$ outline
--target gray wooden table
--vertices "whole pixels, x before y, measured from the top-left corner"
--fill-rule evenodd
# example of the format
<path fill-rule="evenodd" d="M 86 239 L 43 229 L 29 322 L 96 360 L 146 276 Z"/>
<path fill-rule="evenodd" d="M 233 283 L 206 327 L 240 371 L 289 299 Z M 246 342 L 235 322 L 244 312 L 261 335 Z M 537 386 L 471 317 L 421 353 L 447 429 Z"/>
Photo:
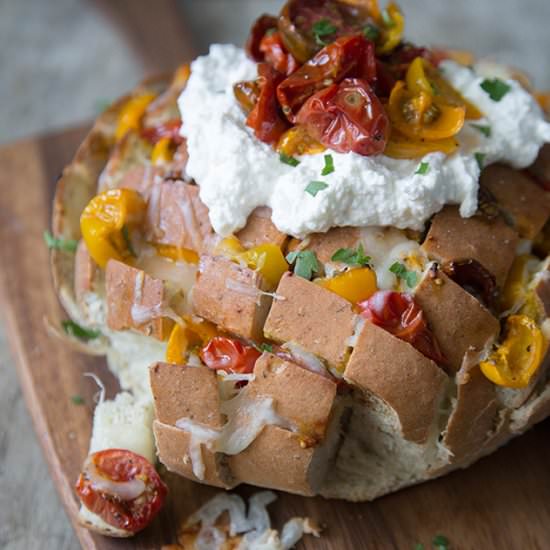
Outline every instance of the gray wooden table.
<path fill-rule="evenodd" d="M 113 99 L 157 66 L 177 56 L 177 49 L 163 52 L 160 63 L 131 46 L 119 23 L 113 22 L 99 6 L 105 2 L 89 0 L 0 0 L 0 143 L 35 133 L 93 118 L 101 101 Z M 60 506 L 44 463 L 21 395 L 6 340 L 0 323 L 0 548 L 8 550 L 49 549 L 63 550 L 79 546 Z M 445 44 L 506 60 L 529 73 L 540 87 L 550 88 L 550 32 L 550 0 L 400 0 L 407 15 L 408 37 L 422 43 Z M 198 50 L 203 52 L 211 41 L 242 43 L 251 20 L 262 11 L 276 12 L 282 3 L 278 0 L 179 0 L 177 8 L 193 33 Z M 160 0 L 153 4 L 160 10 L 169 5 L 171 0 Z M 133 5 L 138 11 L 142 0 L 134 0 Z"/>

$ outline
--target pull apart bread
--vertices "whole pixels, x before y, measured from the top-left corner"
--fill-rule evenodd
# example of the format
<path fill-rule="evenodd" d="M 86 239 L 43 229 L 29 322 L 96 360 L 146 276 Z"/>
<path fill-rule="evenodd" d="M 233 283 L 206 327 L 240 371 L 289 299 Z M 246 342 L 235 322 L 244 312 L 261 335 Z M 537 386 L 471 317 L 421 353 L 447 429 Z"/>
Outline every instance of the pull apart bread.
<path fill-rule="evenodd" d="M 474 209 L 467 217 L 454 200 L 443 201 L 434 214 L 412 229 L 367 224 L 299 234 L 279 229 L 273 205 L 252 207 L 246 222 L 231 233 L 215 230 L 207 204 L 210 192 L 188 174 L 188 146 L 196 147 L 182 130 L 177 101 L 189 80 L 189 67 L 181 67 L 173 78 L 148 80 L 102 114 L 57 184 L 52 231 L 59 242 L 79 240 L 75 254 L 60 246 L 52 250 L 53 275 L 61 301 L 90 350 L 107 355 L 109 367 L 118 376 L 122 391 L 113 401 L 101 401 L 96 410 L 90 455 L 77 489 L 84 504 L 81 518 L 88 526 L 114 536 L 127 536 L 143 527 L 128 509 L 140 491 L 131 475 L 108 476 L 97 455 L 120 448 L 195 481 L 227 489 L 243 483 L 300 494 L 365 501 L 469 465 L 550 415 L 550 320 L 550 193 L 550 145 L 543 146 L 532 169 L 518 170 L 500 161 L 482 169 Z M 314 146 L 336 178 L 341 154 L 360 156 L 355 150 L 342 151 L 334 142 L 309 135 L 301 145 Z M 305 149 L 285 149 L 308 124 L 285 127 L 275 159 L 292 172 Z M 159 507 L 166 491 L 160 478 L 152 485 L 145 479 L 152 511 Z M 248 117 L 247 140 L 268 141 Z M 419 178 L 430 168 L 426 160 L 413 162 Z M 106 501 L 117 504 L 116 513 L 104 515 Z"/>

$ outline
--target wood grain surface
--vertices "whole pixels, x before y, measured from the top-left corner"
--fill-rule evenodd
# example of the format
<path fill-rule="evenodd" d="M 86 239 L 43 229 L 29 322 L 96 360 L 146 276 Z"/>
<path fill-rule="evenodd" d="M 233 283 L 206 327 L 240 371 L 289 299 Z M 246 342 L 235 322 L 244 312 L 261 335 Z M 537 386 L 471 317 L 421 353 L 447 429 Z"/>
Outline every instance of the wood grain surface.
<path fill-rule="evenodd" d="M 84 372 L 96 372 L 106 383 L 111 397 L 118 387 L 101 359 L 87 357 L 70 350 L 65 344 L 49 336 L 44 327 L 44 318 L 56 323 L 62 315 L 51 283 L 47 252 L 41 235 L 48 224 L 56 178 L 84 135 L 84 128 L 13 144 L 0 150 L 0 289 L 2 318 L 6 323 L 24 395 L 46 460 L 60 496 L 83 547 L 87 549 L 152 549 L 171 542 L 183 518 L 217 491 L 167 474 L 171 492 L 167 507 L 150 528 L 131 540 L 111 540 L 89 533 L 74 523 L 78 507 L 72 487 L 88 448 L 96 388 L 90 379 L 83 377 Z M 294 515 L 309 515 L 327 526 L 321 539 L 305 538 L 300 549 L 411 549 L 420 541 L 429 549 L 434 535 L 443 534 L 449 538 L 454 549 L 545 549 L 550 547 L 550 425 L 547 420 L 527 434 L 467 470 L 364 504 L 304 498 L 282 494 L 272 508 L 275 527 Z M 85 406 L 75 405 L 69 398 L 74 395 L 84 396 Z M 255 489 L 241 488 L 239 493 L 250 494 Z"/>

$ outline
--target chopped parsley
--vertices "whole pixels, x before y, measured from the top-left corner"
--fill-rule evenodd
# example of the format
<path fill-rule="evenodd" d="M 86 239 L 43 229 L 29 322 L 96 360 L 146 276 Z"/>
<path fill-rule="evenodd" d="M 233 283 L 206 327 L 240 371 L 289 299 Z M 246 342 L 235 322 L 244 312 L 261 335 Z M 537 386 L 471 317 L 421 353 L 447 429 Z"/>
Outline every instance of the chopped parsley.
<path fill-rule="evenodd" d="M 260 351 L 265 352 L 272 353 L 273 351 L 273 347 L 271 344 L 263 343 L 260 346 Z"/>
<path fill-rule="evenodd" d="M 371 257 L 366 255 L 362 244 L 359 244 L 358 249 L 344 248 L 340 248 L 332 255 L 331 260 L 344 263 L 351 266 L 356 266 L 361 267 L 368 266 L 370 263 Z"/>
<path fill-rule="evenodd" d="M 492 131 L 491 127 L 490 126 L 474 124 L 470 125 L 481 133 L 487 138 L 491 137 Z"/>
<path fill-rule="evenodd" d="M 313 24 L 312 31 L 315 41 L 319 45 L 324 46 L 328 43 L 324 40 L 327 37 L 334 34 L 337 30 L 337 27 L 332 24 L 328 19 L 322 19 Z"/>
<path fill-rule="evenodd" d="M 297 159 L 284 153 L 280 153 L 280 154 L 279 158 L 281 162 L 290 166 L 295 167 L 299 165 L 300 161 Z"/>
<path fill-rule="evenodd" d="M 101 335 L 100 331 L 83 327 L 71 320 L 65 320 L 61 323 L 64 331 L 67 335 L 71 336 L 83 341 L 87 341 L 95 339 Z"/>
<path fill-rule="evenodd" d="M 382 20 L 386 28 L 390 28 L 395 27 L 396 23 L 391 16 L 388 10 L 384 9 L 381 14 Z"/>
<path fill-rule="evenodd" d="M 478 152 L 477 151 L 474 155 L 476 161 L 481 171 L 482 169 L 483 171 L 485 159 L 486 158 L 486 154 Z"/>
<path fill-rule="evenodd" d="M 399 279 L 404 280 L 406 284 L 409 288 L 413 288 L 416 284 L 418 280 L 418 276 L 416 272 L 408 270 L 405 265 L 399 262 L 395 262 L 390 266 L 389 271 L 393 273 Z"/>
<path fill-rule="evenodd" d="M 322 177 L 323 176 L 329 175 L 335 171 L 333 158 L 331 154 L 326 154 L 328 155 L 324 155 L 324 161 L 325 163 L 321 173 Z"/>
<path fill-rule="evenodd" d="M 427 162 L 421 162 L 415 174 L 424 175 L 425 175 L 429 172 L 430 168 L 430 164 Z"/>
<path fill-rule="evenodd" d="M 128 226 L 124 225 L 121 232 L 126 245 L 130 254 L 135 258 L 137 258 L 137 255 L 133 247 L 130 236 Z"/>
<path fill-rule="evenodd" d="M 437 535 L 433 538 L 432 543 L 432 545 L 435 550 L 449 550 L 449 541 L 445 536 L 441 535 Z"/>
<path fill-rule="evenodd" d="M 318 192 L 323 190 L 327 188 L 328 184 L 324 182 L 320 181 L 312 181 L 305 187 L 305 192 L 309 194 L 314 197 L 318 194 Z"/>
<path fill-rule="evenodd" d="M 294 272 L 296 275 L 308 280 L 312 278 L 314 273 L 319 273 L 320 267 L 316 256 L 314 252 L 309 250 L 302 251 L 294 251 L 287 254 L 286 259 L 289 264 L 294 264 Z"/>
<path fill-rule="evenodd" d="M 73 395 L 72 397 L 71 395 L 71 400 L 74 405 L 83 405 L 85 402 L 83 397 L 79 395 Z"/>
<path fill-rule="evenodd" d="M 489 96 L 493 101 L 498 102 L 511 90 L 511 87 L 505 82 L 498 78 L 492 79 L 484 79 L 480 86 Z"/>
<path fill-rule="evenodd" d="M 76 252 L 78 244 L 77 240 L 54 237 L 49 231 L 45 231 L 43 235 L 45 242 L 49 249 L 56 249 L 61 250 L 72 253 Z"/>
<path fill-rule="evenodd" d="M 380 34 L 380 30 L 374 25 L 372 24 L 368 24 L 364 27 L 363 32 L 363 34 L 368 40 L 375 41 L 379 38 Z"/>

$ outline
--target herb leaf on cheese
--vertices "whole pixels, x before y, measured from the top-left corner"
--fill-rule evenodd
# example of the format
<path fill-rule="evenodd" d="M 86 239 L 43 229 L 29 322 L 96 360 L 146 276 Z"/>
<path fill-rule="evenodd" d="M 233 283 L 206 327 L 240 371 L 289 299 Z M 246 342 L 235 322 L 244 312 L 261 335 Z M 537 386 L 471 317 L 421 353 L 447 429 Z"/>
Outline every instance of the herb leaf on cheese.
<path fill-rule="evenodd" d="M 299 276 L 310 281 L 312 279 L 313 275 L 320 272 L 320 268 L 315 252 L 308 250 L 304 250 L 302 251 L 294 251 L 287 254 L 286 259 L 289 264 L 294 264 L 294 273 Z"/>

